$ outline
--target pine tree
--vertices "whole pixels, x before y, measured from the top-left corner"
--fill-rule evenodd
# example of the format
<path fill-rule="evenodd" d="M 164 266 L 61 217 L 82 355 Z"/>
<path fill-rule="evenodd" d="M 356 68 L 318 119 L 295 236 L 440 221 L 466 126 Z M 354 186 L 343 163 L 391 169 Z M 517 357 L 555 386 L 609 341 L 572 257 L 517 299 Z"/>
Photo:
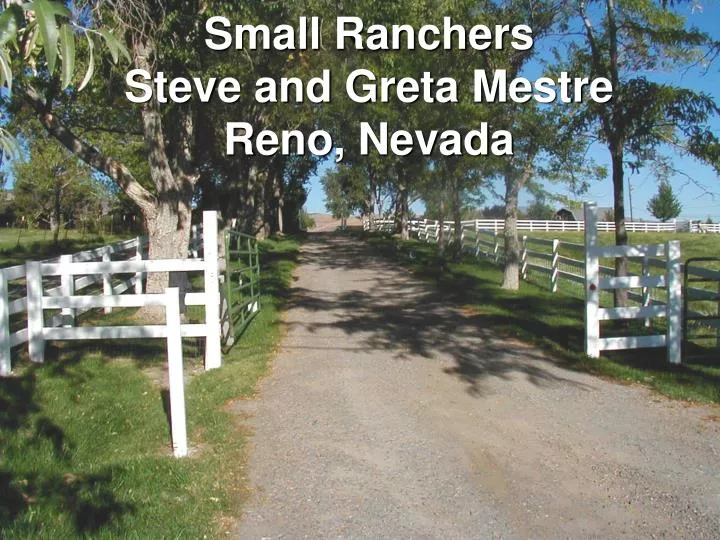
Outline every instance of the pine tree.
<path fill-rule="evenodd" d="M 648 204 L 648 209 L 654 217 L 664 222 L 679 216 L 682 211 L 682 205 L 674 193 L 670 184 L 666 181 L 662 181 L 659 186 L 657 194 L 651 198 Z"/>

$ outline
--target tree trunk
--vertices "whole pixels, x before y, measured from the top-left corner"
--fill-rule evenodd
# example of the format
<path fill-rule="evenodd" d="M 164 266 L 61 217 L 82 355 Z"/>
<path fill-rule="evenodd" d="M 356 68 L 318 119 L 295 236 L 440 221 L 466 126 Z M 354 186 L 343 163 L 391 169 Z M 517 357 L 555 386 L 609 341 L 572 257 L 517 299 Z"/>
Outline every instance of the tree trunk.
<path fill-rule="evenodd" d="M 62 187 L 56 182 L 53 197 L 53 205 L 50 217 L 50 226 L 53 237 L 53 243 L 57 244 L 59 240 L 60 228 L 60 224 L 62 216 L 61 209 L 61 201 Z"/>
<path fill-rule="evenodd" d="M 505 193 L 504 250 L 505 261 L 502 288 L 509 290 L 518 290 L 520 279 L 520 263 L 521 255 L 517 232 L 517 222 L 518 200 L 520 188 L 520 183 L 512 173 L 506 173 L 505 178 L 506 193 Z"/>
<path fill-rule="evenodd" d="M 438 249 L 441 256 L 444 256 L 445 252 L 445 232 L 444 228 L 445 212 L 445 180 L 442 181 L 441 190 L 439 204 L 439 218 L 438 241 Z"/>
<path fill-rule="evenodd" d="M 284 208 L 284 198 L 281 194 L 278 200 L 277 216 L 278 232 L 280 233 L 284 233 L 284 214 L 283 216 Z"/>
<path fill-rule="evenodd" d="M 624 190 L 623 147 L 621 143 L 611 143 L 612 174 L 613 182 L 615 237 L 616 246 L 627 245 L 628 239 L 625 221 Z M 615 276 L 622 277 L 628 275 L 628 261 L 626 257 L 617 257 L 615 264 Z M 628 300 L 628 289 L 614 289 L 614 301 L 616 307 L 622 307 L 627 306 Z"/>
<path fill-rule="evenodd" d="M 453 213 L 454 229 L 454 256 L 457 260 L 460 258 L 462 249 L 461 242 L 463 232 L 462 223 L 462 218 L 461 183 L 459 178 L 455 178 L 453 181 L 453 205 L 452 209 Z"/>
<path fill-rule="evenodd" d="M 60 222 L 54 211 L 50 217 L 50 227 L 52 234 L 54 244 L 57 244 L 59 240 L 60 228 Z"/>
<path fill-rule="evenodd" d="M 405 185 L 401 185 L 398 198 L 399 220 L 400 231 L 402 240 L 409 240 L 408 203 L 408 192 Z"/>
<path fill-rule="evenodd" d="M 530 179 L 534 171 L 534 163 L 537 153 L 533 151 L 528 153 L 522 170 L 512 169 L 507 172 L 505 176 L 506 192 L 505 196 L 504 251 L 505 262 L 504 269 L 503 288 L 510 290 L 519 290 L 521 255 L 517 232 L 517 217 L 519 193 Z"/>

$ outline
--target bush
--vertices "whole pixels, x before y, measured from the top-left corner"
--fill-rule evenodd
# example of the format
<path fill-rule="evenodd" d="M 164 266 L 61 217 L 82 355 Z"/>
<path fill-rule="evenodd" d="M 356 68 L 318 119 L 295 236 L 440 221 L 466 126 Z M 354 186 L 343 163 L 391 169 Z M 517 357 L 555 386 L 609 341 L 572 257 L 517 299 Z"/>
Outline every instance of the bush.
<path fill-rule="evenodd" d="M 306 231 L 315 227 L 315 221 L 311 215 L 303 208 L 299 213 L 299 221 L 301 230 Z"/>

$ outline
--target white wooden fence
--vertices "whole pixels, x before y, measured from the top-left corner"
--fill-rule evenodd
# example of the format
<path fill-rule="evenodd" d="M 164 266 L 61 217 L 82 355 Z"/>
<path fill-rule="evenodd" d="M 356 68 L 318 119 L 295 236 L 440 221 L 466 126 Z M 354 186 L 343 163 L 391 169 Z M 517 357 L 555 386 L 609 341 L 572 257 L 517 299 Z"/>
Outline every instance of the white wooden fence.
<path fill-rule="evenodd" d="M 174 452 L 177 457 L 187 455 L 182 358 L 182 337 L 204 337 L 206 341 L 205 368 L 209 370 L 221 366 L 221 336 L 217 212 L 204 212 L 202 232 L 194 229 L 191 250 L 197 256 L 203 249 L 203 258 L 176 260 L 144 260 L 146 241 L 138 239 L 41 262 L 30 261 L 23 265 L 2 269 L 0 273 L 0 376 L 11 373 L 11 349 L 27 342 L 30 360 L 36 364 L 44 361 L 46 342 L 56 340 L 88 340 L 162 338 L 167 340 L 170 388 L 171 422 Z M 166 323 L 158 325 L 118 326 L 75 326 L 77 315 L 91 309 L 103 308 L 107 313 L 114 308 L 165 306 Z M 201 292 L 183 292 L 171 287 L 163 294 L 143 294 L 143 280 L 148 273 L 178 273 L 203 272 L 205 289 Z M 205 307 L 205 322 L 198 324 L 181 324 L 180 305 Z M 26 283 L 26 296 L 10 300 L 8 283 L 23 279 Z M 26 327 L 12 332 L 10 316 L 26 313 Z M 101 286 L 101 295 L 77 294 L 93 285 Z M 59 279 L 61 287 L 47 288 L 47 282 Z M 44 315 L 51 310 L 60 312 L 50 318 Z M 123 294 L 134 285 L 134 294 Z M 112 255 L 123 256 L 123 260 L 113 260 Z M 113 276 L 131 276 L 114 281 Z"/>
<path fill-rule="evenodd" d="M 702 224 L 698 222 L 626 222 L 627 232 L 673 232 L 686 231 L 696 233 L 720 233 L 720 224 Z M 535 232 L 584 232 L 584 221 L 538 220 L 517 220 L 517 230 Z M 479 219 L 462 221 L 463 229 L 485 230 L 497 232 L 504 231 L 504 220 Z M 439 229 L 439 221 L 431 220 L 411 220 L 409 224 L 410 231 L 420 236 L 425 235 L 428 228 Z M 382 232 L 393 232 L 397 225 L 394 219 L 375 219 L 374 224 L 376 230 Z M 615 232 L 615 222 L 597 222 L 597 231 L 602 232 Z M 454 230 L 454 221 L 444 221 L 445 230 Z M 370 222 L 366 217 L 363 221 L 363 227 L 366 232 L 370 229 Z"/>
<path fill-rule="evenodd" d="M 674 241 L 652 245 L 620 246 L 598 246 L 597 230 L 595 226 L 598 209 L 594 203 L 586 203 L 585 208 L 585 221 L 588 225 L 585 231 L 585 276 L 586 306 L 585 316 L 586 354 L 592 358 L 598 358 L 601 351 L 661 347 L 667 347 L 667 358 L 670 363 L 681 364 L 682 352 L 682 284 L 681 275 L 682 267 L 680 241 Z M 657 276 L 641 275 L 643 276 L 601 277 L 599 269 L 599 259 L 617 257 L 640 258 L 665 257 L 666 269 L 664 275 Z M 600 308 L 600 292 L 604 290 L 611 291 L 617 289 L 646 288 L 666 288 L 668 301 L 665 305 L 645 305 L 637 307 Z M 627 336 L 600 338 L 600 321 L 607 320 L 649 319 L 658 317 L 667 317 L 667 335 Z"/>
<path fill-rule="evenodd" d="M 674 307 L 670 307 L 672 295 L 678 293 L 677 284 L 673 277 L 668 288 L 668 257 L 676 264 L 675 243 L 671 242 L 631 253 L 644 253 L 644 255 L 630 255 L 631 259 L 638 259 L 635 272 L 627 278 L 638 291 L 628 290 L 628 298 L 635 306 L 622 311 L 598 309 L 599 320 L 610 320 L 632 314 L 632 318 L 644 320 L 646 328 L 651 326 L 651 319 L 657 317 L 666 318 L 677 330 L 677 296 L 674 297 Z M 584 299 L 587 291 L 586 278 L 585 244 L 556 239 L 521 236 L 521 275 L 523 279 L 543 284 L 552 292 L 561 292 L 578 296 Z M 461 244 L 463 251 L 488 260 L 496 264 L 504 264 L 504 237 L 497 231 L 482 229 L 483 222 L 469 221 L 464 223 Z M 633 348 L 670 345 L 668 349 L 668 360 L 678 362 L 678 341 L 682 339 L 671 331 L 668 335 L 640 336 L 629 338 L 611 338 L 597 343 L 601 350 L 619 349 L 625 343 L 632 344 Z M 600 265 L 598 258 L 596 286 L 602 285 L 597 294 L 599 299 L 602 292 L 609 296 L 615 288 L 627 288 L 624 283 L 616 281 L 614 267 Z M 689 286 L 684 292 L 680 281 L 680 303 L 684 293 L 691 299 L 706 301 L 711 311 L 720 313 L 720 297 L 715 291 Z M 421 222 L 416 231 L 419 240 L 434 243 L 438 241 L 439 222 Z M 720 271 L 703 268 L 692 268 L 687 270 L 691 277 L 720 280 Z M 446 221 L 445 228 L 450 240 L 454 233 L 454 224 Z M 690 310 L 689 315 L 706 319 L 708 314 Z M 720 329 L 717 342 L 720 348 Z M 601 250 L 601 256 L 605 258 L 605 252 Z M 684 266 L 681 261 L 680 273 Z"/>

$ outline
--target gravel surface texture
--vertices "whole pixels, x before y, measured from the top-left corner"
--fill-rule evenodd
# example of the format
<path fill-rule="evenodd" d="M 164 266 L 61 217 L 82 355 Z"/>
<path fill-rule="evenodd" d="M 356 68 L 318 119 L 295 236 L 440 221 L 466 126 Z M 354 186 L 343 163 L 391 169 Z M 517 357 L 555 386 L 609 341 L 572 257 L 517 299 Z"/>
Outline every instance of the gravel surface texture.
<path fill-rule="evenodd" d="M 641 387 L 625 386 L 560 368 L 541 353 L 524 344 L 497 338 L 490 328 L 482 328 L 459 306 L 449 306 L 434 288 L 375 255 L 363 244 L 341 236 L 317 233 L 304 245 L 285 319 L 287 333 L 278 352 L 272 373 L 261 385 L 257 399 L 234 404 L 238 420 L 252 431 L 248 464 L 251 494 L 235 532 L 241 539 L 314 538 L 720 538 L 720 426 L 717 408 L 705 408 L 669 401 Z"/>

